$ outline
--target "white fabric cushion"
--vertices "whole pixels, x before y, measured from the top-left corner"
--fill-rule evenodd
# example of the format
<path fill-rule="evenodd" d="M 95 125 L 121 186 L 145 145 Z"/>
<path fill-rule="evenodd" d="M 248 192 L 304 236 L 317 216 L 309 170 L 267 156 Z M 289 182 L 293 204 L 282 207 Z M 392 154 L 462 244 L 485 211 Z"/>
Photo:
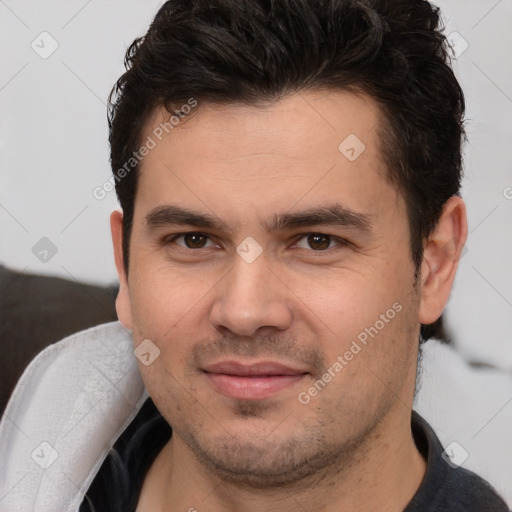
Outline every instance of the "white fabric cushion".
<path fill-rule="evenodd" d="M 131 335 L 117 321 L 81 332 L 47 348 L 34 359 L 23 374 L 8 404 L 0 426 L 0 510 L 7 512 L 33 511 L 64 512 L 78 510 L 83 496 L 113 443 L 136 414 L 147 397 L 133 354 Z"/>
<path fill-rule="evenodd" d="M 473 471 L 491 483 L 512 508 L 512 372 L 491 368 L 473 368 L 451 347 L 430 339 L 426 344 L 424 350 L 420 388 L 416 396 L 414 408 L 434 429 L 444 447 L 448 448 L 452 442 L 458 443 L 469 455 L 461 466 Z M 461 450 L 455 444 L 455 449 Z"/>

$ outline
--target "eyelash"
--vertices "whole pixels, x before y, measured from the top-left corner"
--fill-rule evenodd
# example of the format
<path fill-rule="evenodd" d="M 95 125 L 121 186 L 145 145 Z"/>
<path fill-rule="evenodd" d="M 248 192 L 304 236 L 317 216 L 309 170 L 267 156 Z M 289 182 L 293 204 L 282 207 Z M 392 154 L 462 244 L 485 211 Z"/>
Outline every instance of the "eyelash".
<path fill-rule="evenodd" d="M 316 235 L 330 239 L 331 242 L 336 242 L 340 248 L 351 244 L 346 240 L 329 234 L 318 232 L 309 232 L 307 233 L 303 233 L 296 237 L 294 244 L 295 245 L 300 241 L 312 235 Z M 165 246 L 176 242 L 176 240 L 187 235 L 201 235 L 207 237 L 208 241 L 211 241 L 211 237 L 205 233 L 193 231 L 188 231 L 190 232 L 178 233 L 164 238 L 163 243 Z M 177 243 L 182 250 L 198 252 L 211 248 L 209 247 L 203 247 L 195 249 L 186 247 Z M 303 249 L 313 253 L 326 253 L 335 248 L 330 247 L 328 248 L 319 250 L 309 249 Z"/>

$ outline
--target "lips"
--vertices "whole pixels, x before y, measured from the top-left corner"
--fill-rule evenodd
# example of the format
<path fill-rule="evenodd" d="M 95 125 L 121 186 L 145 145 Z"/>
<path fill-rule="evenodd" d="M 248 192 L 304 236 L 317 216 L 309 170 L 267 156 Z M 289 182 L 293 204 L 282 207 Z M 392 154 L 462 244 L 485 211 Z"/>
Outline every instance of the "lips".
<path fill-rule="evenodd" d="M 219 392 L 232 398 L 251 400 L 267 398 L 283 390 L 292 386 L 304 378 L 308 372 L 302 369 L 291 367 L 281 363 L 270 361 L 264 361 L 256 363 L 244 364 L 234 361 L 222 361 L 204 367 L 205 375 L 212 386 Z"/>

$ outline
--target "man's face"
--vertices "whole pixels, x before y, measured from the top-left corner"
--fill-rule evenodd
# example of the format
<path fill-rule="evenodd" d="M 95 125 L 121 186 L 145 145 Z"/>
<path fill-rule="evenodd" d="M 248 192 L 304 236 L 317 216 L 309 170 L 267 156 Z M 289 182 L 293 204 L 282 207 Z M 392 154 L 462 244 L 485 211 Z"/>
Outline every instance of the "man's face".
<path fill-rule="evenodd" d="M 133 330 L 135 346 L 147 339 L 161 351 L 150 365 L 139 364 L 143 379 L 154 402 L 173 429 L 173 441 L 222 476 L 259 484 L 289 482 L 326 467 L 365 444 L 388 418 L 409 413 L 414 387 L 417 351 L 419 295 L 414 286 L 408 223 L 404 201 L 387 179 L 377 133 L 380 111 L 370 98 L 349 93 L 308 92 L 287 97 L 272 106 L 202 105 L 159 142 L 151 132 L 170 115 L 158 110 L 144 131 L 142 141 L 151 135 L 158 143 L 143 160 L 135 205 L 128 280 L 122 287 L 118 305 L 121 322 Z"/>

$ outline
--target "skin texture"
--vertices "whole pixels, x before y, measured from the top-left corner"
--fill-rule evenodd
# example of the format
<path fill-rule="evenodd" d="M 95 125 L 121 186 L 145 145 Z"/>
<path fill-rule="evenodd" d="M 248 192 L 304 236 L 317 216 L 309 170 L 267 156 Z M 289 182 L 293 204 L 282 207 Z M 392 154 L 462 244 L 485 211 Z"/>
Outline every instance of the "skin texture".
<path fill-rule="evenodd" d="M 157 457 L 145 480 L 137 511 L 180 510 L 216 511 L 367 510 L 398 511 L 405 507 L 421 483 L 426 466 L 411 437 L 410 418 L 415 384 L 420 323 L 431 323 L 439 317 L 448 298 L 467 231 L 464 203 L 459 197 L 449 199 L 435 233 L 425 243 L 425 254 L 418 282 L 414 280 L 407 215 L 402 197 L 387 177 L 376 134 L 381 113 L 371 98 L 347 92 L 309 91 L 289 96 L 272 105 L 257 106 L 201 104 L 144 157 L 136 196 L 128 277 L 122 261 L 122 213 L 113 212 L 111 222 L 116 263 L 122 283 L 116 305 L 121 323 L 133 331 L 135 347 L 148 338 L 161 352 L 149 366 L 139 364 L 143 379 L 154 402 L 173 429 L 173 437 Z M 260 361 L 279 361 L 305 373 L 296 383 L 262 400 L 231 398 L 214 388 L 203 370 L 206 365 L 222 360 L 235 360 L 249 364 Z M 366 216 L 371 231 L 355 226 L 317 224 L 271 230 L 275 216 L 335 205 Z M 148 223 L 148 214 L 168 204 L 215 217 L 220 227 Z M 365 150 L 352 162 L 337 147 L 352 133 L 365 145 Z M 235 249 L 249 236 L 263 249 L 252 263 L 245 261 Z M 349 359 L 345 356 L 360 333 L 373 326 L 379 331 Z M 331 367 L 331 380 L 305 405 L 299 400 Z M 158 109 L 145 127 L 142 141 L 169 115 Z M 192 232 L 206 234 L 192 239 L 172 236 Z M 340 355 L 346 363 L 340 371 L 332 370 Z M 328 236 L 310 240 L 311 232 Z"/>

